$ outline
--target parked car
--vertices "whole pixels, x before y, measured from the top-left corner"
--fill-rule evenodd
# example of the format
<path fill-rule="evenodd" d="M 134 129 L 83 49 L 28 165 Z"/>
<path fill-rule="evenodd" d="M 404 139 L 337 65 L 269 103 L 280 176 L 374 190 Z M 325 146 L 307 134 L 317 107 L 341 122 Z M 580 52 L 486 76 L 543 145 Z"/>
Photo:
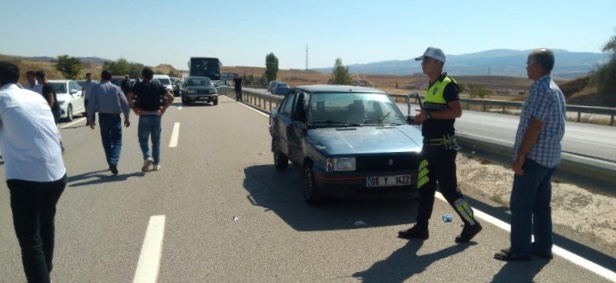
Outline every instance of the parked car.
<path fill-rule="evenodd" d="M 278 82 L 279 81 L 270 81 L 268 84 L 268 92 L 273 93 L 273 90 L 275 86 Z"/>
<path fill-rule="evenodd" d="M 86 109 L 85 109 L 83 93 L 82 88 L 76 81 L 70 80 L 50 80 L 49 83 L 54 88 L 58 102 L 62 111 L 60 119 L 65 119 L 69 121 L 72 121 L 75 115 L 85 115 Z"/>
<path fill-rule="evenodd" d="M 180 96 L 181 82 L 179 78 L 174 77 L 170 77 L 172 85 L 173 92 L 172 92 L 175 97 Z"/>
<path fill-rule="evenodd" d="M 213 103 L 214 105 L 218 105 L 218 93 L 216 85 L 209 78 L 205 77 L 198 77 L 189 77 L 185 78 L 182 87 L 182 103 L 189 105 L 195 102 L 200 102 Z M 223 83 L 225 81 L 219 81 Z"/>
<path fill-rule="evenodd" d="M 327 196 L 350 197 L 382 195 L 409 198 L 417 197 L 418 174 L 424 173 L 421 166 L 425 166 L 420 155 L 424 139 L 419 129 L 409 124 L 399 109 L 385 92 L 372 88 L 336 85 L 309 85 L 292 88 L 278 107 L 272 110 L 269 120 L 269 130 L 272 138 L 271 149 L 273 153 L 274 165 L 277 170 L 286 170 L 289 161 L 300 169 L 303 175 L 303 197 L 308 204 L 318 204 L 324 201 Z"/>
<path fill-rule="evenodd" d="M 174 93 L 174 92 L 171 80 L 169 76 L 167 75 L 158 74 L 154 74 L 153 79 L 158 79 L 165 88 L 166 90 L 172 94 Z"/>
<path fill-rule="evenodd" d="M 280 82 L 276 84 L 274 89 L 272 93 L 274 94 L 281 95 L 285 95 L 289 92 L 290 88 L 288 84 L 281 82 Z"/>

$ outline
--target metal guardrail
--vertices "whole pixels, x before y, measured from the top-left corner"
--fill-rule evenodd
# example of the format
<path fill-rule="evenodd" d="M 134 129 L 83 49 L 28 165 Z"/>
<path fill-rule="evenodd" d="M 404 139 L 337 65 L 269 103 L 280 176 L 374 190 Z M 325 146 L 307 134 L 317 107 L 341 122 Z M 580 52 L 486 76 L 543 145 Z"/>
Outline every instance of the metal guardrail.
<path fill-rule="evenodd" d="M 616 196 L 616 163 L 609 162 L 585 157 L 568 153 L 562 153 L 561 163 L 555 174 L 555 179 L 576 184 Z M 513 143 L 507 143 L 483 137 L 479 137 L 466 134 L 456 133 L 458 143 L 462 148 L 462 152 L 466 154 L 479 157 L 506 166 L 511 165 L 512 159 Z M 249 104 L 265 112 L 271 112 L 273 108 L 278 106 L 284 97 L 282 96 L 258 93 L 250 91 L 243 91 L 244 102 Z M 421 101 L 420 96 L 415 93 L 404 95 L 405 102 L 410 103 L 411 99 L 414 99 L 416 103 Z M 229 93 L 228 96 L 235 98 L 235 93 Z M 402 95 L 395 95 L 399 97 Z"/>
<path fill-rule="evenodd" d="M 487 112 L 489 109 L 500 108 L 500 113 L 507 114 L 507 110 L 519 110 L 522 106 L 522 102 L 516 101 L 488 100 L 482 99 L 461 98 L 460 101 L 464 109 L 470 109 L 472 105 L 479 106 L 483 112 Z M 614 126 L 615 124 L 616 108 L 608 107 L 583 106 L 575 105 L 567 105 L 567 112 L 577 112 L 577 122 L 582 122 L 582 114 L 597 115 L 605 115 L 610 117 L 609 125 Z M 398 98 L 397 101 L 401 99 L 405 102 L 408 95 L 388 94 L 393 98 Z"/>

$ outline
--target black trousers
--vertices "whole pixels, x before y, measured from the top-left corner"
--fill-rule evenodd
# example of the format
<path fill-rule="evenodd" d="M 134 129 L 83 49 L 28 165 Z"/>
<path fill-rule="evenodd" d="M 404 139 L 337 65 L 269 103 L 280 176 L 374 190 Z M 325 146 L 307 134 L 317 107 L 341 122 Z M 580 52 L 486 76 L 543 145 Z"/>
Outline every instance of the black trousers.
<path fill-rule="evenodd" d="M 46 283 L 50 282 L 49 276 L 53 266 L 53 259 L 55 236 L 55 223 L 56 205 L 67 183 L 67 177 L 65 174 L 60 180 L 49 182 L 37 182 L 11 179 L 6 181 L 10 191 L 10 199 L 15 231 L 20 245 L 22 257 L 22 263 L 26 277 L 29 283 L 42 282 Z"/>
<path fill-rule="evenodd" d="M 467 225 L 474 225 L 476 221 L 473 216 L 472 210 L 457 185 L 456 159 L 457 153 L 456 149 L 447 148 L 443 145 L 436 146 L 424 145 L 422 152 L 424 159 L 428 161 L 428 182 L 418 188 L 420 195 L 418 206 L 417 219 L 417 225 L 423 227 L 427 227 L 432 214 L 435 198 L 435 194 L 437 186 L 444 197 L 460 217 L 463 222 Z"/>
<path fill-rule="evenodd" d="M 241 88 L 235 88 L 235 90 L 237 101 L 242 101 L 242 92 Z"/>

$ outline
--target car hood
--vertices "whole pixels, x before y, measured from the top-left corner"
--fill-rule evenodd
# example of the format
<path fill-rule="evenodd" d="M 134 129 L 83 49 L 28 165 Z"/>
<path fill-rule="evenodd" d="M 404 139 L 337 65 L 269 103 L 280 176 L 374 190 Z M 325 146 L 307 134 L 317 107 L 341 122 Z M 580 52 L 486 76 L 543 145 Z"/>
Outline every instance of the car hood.
<path fill-rule="evenodd" d="M 213 90 L 217 89 L 215 87 L 207 86 L 189 86 L 185 87 L 185 89 L 198 90 Z"/>
<path fill-rule="evenodd" d="M 398 126 L 375 126 L 324 128 L 307 129 L 307 141 L 313 145 L 317 150 L 326 152 L 329 155 L 363 154 L 393 152 L 417 152 L 421 151 L 423 143 L 423 138 L 420 131 L 412 125 L 400 125 Z"/>

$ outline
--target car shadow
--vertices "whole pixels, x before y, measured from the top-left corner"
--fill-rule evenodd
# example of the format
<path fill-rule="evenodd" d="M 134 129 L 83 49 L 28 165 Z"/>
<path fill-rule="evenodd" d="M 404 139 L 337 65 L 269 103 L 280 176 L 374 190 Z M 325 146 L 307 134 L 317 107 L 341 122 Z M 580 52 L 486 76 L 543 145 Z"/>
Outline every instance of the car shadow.
<path fill-rule="evenodd" d="M 247 200 L 254 205 L 263 207 L 265 211 L 271 211 L 277 214 L 280 218 L 297 231 L 347 230 L 347 229 L 376 227 L 407 224 L 415 218 L 417 201 L 394 199 L 390 198 L 376 199 L 370 197 L 359 199 L 334 199 L 319 206 L 310 206 L 304 201 L 301 189 L 301 177 L 295 168 L 291 166 L 283 171 L 277 171 L 273 165 L 259 165 L 246 168 L 245 173 L 244 187 L 248 192 Z"/>

